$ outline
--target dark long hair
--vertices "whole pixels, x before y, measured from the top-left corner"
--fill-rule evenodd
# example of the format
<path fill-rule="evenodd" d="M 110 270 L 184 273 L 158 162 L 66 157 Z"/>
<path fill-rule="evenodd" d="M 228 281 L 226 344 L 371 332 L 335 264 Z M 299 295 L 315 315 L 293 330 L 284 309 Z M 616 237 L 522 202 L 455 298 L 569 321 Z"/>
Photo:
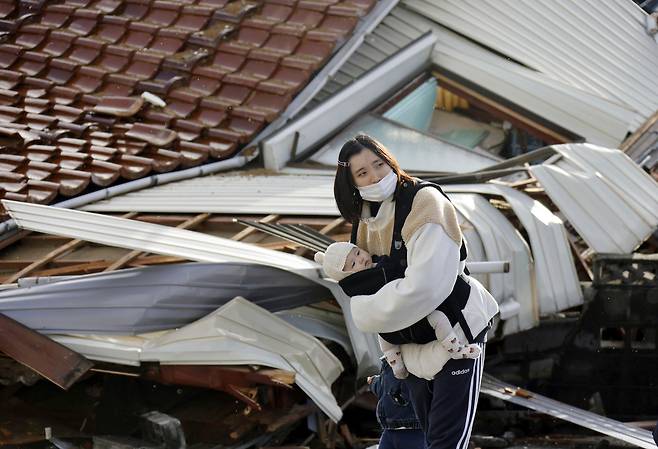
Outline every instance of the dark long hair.
<path fill-rule="evenodd" d="M 364 134 L 360 134 L 344 143 L 341 149 L 338 158 L 338 165 L 334 185 L 334 195 L 337 206 L 343 218 L 353 224 L 357 222 L 361 215 L 363 200 L 356 186 L 348 163 L 350 158 L 355 155 L 366 149 L 371 151 L 383 160 L 396 174 L 398 178 L 398 185 L 403 180 L 413 181 L 413 178 L 400 168 L 399 164 L 385 146 L 370 136 Z"/>

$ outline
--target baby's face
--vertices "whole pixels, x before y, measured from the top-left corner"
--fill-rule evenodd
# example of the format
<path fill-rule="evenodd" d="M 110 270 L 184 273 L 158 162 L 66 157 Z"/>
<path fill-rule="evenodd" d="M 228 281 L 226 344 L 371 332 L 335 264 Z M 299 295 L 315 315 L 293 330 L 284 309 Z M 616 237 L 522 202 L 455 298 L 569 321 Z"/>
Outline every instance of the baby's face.
<path fill-rule="evenodd" d="M 371 268 L 374 264 L 371 257 L 369 253 L 359 248 L 353 248 L 348 255 L 344 266 L 342 271 L 349 272 L 356 272 Z"/>

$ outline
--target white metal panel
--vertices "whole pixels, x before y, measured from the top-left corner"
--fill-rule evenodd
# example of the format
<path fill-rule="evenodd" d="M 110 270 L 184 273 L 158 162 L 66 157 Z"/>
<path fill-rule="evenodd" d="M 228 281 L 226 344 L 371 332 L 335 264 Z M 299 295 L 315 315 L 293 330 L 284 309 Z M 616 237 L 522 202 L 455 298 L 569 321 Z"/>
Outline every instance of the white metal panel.
<path fill-rule="evenodd" d="M 608 253 L 625 254 L 632 252 L 650 236 L 658 226 L 658 184 L 646 173 L 621 151 L 604 148 L 588 144 L 569 144 L 552 146 L 562 157 L 552 165 L 547 164 L 531 167 L 531 171 L 540 182 L 552 200 L 591 248 L 598 253 Z"/>
<path fill-rule="evenodd" d="M 591 174 L 567 171 L 559 167 L 548 165 L 530 167 L 531 173 L 541 184 L 551 199 L 590 247 L 597 253 L 607 253 L 626 254 L 632 251 L 654 230 L 637 219 L 638 216 L 623 198 L 601 178 Z"/>
<path fill-rule="evenodd" d="M 455 185 L 446 185 L 443 190 L 451 196 L 455 193 L 466 192 L 502 196 L 510 205 L 528 234 L 533 255 L 537 290 L 536 294 L 539 299 L 539 315 L 545 315 L 570 308 L 583 303 L 583 294 L 577 275 L 573 257 L 563 222 L 542 204 L 523 193 L 506 186 L 488 183 L 489 184 Z"/>
<path fill-rule="evenodd" d="M 337 421 L 342 417 L 342 412 L 331 391 L 331 385 L 337 378 L 342 370 L 341 362 L 318 340 L 243 298 L 237 297 L 214 312 L 195 322 L 178 329 L 129 337 L 119 336 L 54 336 L 55 340 L 92 359 L 122 364 L 137 365 L 143 362 L 158 362 L 162 364 L 191 365 L 262 365 L 294 372 L 296 384 L 333 420 Z"/>
<path fill-rule="evenodd" d="M 629 125 L 635 130 L 658 106 L 658 91 L 655 87 L 655 81 L 658 77 L 658 43 L 645 31 L 644 22 L 645 13 L 629 0 L 611 0 L 603 6 L 596 0 L 573 1 L 569 0 L 404 0 L 402 4 L 425 16 L 554 79 L 628 107 L 637 112 L 637 118 Z"/>
<path fill-rule="evenodd" d="M 132 220 L 92 213 L 13 201 L 2 200 L 4 206 L 20 228 L 51 234 L 64 236 L 107 245 L 187 258 L 195 261 L 218 262 L 230 261 L 256 263 L 280 268 L 296 273 L 313 280 L 318 280 L 318 264 L 307 259 L 297 256 L 219 237 L 211 236 L 202 233 Z"/>
<path fill-rule="evenodd" d="M 477 230 L 485 249 L 487 260 L 511 260 L 510 273 L 490 274 L 490 292 L 499 303 L 500 307 L 505 308 L 507 303 L 518 303 L 520 307 L 518 314 L 504 321 L 503 334 L 507 335 L 537 326 L 539 320 L 537 299 L 535 293 L 534 271 L 533 263 L 527 243 L 506 218 L 483 197 L 477 194 L 452 194 L 451 199 L 457 209 Z"/>
<path fill-rule="evenodd" d="M 194 179 L 171 185 L 160 186 L 90 205 L 85 210 L 108 212 L 138 210 L 144 212 L 202 212 L 267 214 L 267 213 L 335 216 L 339 215 L 333 196 L 333 171 L 327 171 L 322 175 L 303 175 L 314 170 L 285 169 L 300 175 L 254 176 L 231 174 Z M 500 195 L 510 203 L 528 233 L 534 259 L 540 310 L 542 315 L 565 309 L 582 303 L 582 294 L 575 270 L 573 259 L 562 221 L 539 202 L 514 189 L 492 184 L 475 184 L 471 185 L 447 185 L 443 187 L 448 194 L 464 192 Z M 465 220 L 461 223 L 470 248 L 469 259 L 473 261 L 487 260 L 484 256 L 478 257 L 477 247 L 482 246 L 474 239 L 479 239 L 476 228 Z M 485 276 L 478 278 L 485 286 L 489 286 L 489 279 Z"/>
<path fill-rule="evenodd" d="M 637 219 L 644 222 L 650 227 L 655 229 L 658 225 L 658 183 L 622 151 L 610 149 L 588 144 L 569 144 L 552 146 L 563 157 L 554 164 L 567 170 L 577 170 L 596 175 L 606 181 L 633 209 L 637 215 Z"/>
<path fill-rule="evenodd" d="M 349 356 L 354 357 L 353 351 L 342 313 L 332 312 L 313 307 L 303 306 L 292 309 L 276 312 L 276 315 L 290 324 L 303 331 L 318 338 L 322 338 L 336 342 L 342 347 Z"/>
<path fill-rule="evenodd" d="M 556 124 L 581 136 L 594 143 L 616 147 L 624 138 L 637 113 L 629 107 L 610 100 L 562 81 L 555 80 L 547 75 L 522 66 L 488 50 L 412 11 L 397 6 L 384 21 L 393 20 L 399 28 L 403 24 L 420 32 L 431 30 L 438 38 L 431 58 L 437 66 L 454 73 Z"/>
<path fill-rule="evenodd" d="M 327 101 L 291 123 L 269 138 L 262 141 L 262 145 L 265 167 L 270 169 L 279 170 L 290 160 L 293 147 L 296 143 L 297 155 L 331 135 L 351 120 L 357 114 L 367 109 L 381 100 L 381 97 L 418 71 L 428 60 L 435 37 L 429 35 L 420 39 L 404 49 L 393 58 L 389 58 L 373 70 L 332 97 Z"/>
<path fill-rule="evenodd" d="M 330 176 L 314 175 L 264 175 L 258 176 L 236 173 L 198 178 L 151 188 L 91 204 L 83 210 L 98 212 L 123 211 L 189 213 L 258 214 L 303 215 L 339 216 L 333 195 L 333 170 Z"/>

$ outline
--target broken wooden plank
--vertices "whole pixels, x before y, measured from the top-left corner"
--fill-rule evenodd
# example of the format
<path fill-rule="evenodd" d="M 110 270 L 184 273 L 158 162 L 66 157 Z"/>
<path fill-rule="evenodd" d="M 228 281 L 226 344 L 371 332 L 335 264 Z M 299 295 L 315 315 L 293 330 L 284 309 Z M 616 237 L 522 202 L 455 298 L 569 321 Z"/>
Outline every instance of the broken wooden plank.
<path fill-rule="evenodd" d="M 347 447 L 350 448 L 355 448 L 358 446 L 356 442 L 354 437 L 348 427 L 347 424 L 342 424 L 339 426 L 339 430 L 340 434 L 343 438 Z"/>
<path fill-rule="evenodd" d="M 32 277 L 36 277 L 57 276 L 85 274 L 98 272 L 106 268 L 114 262 L 110 261 L 104 261 L 93 261 L 78 263 L 72 265 L 64 263 L 60 267 L 37 271 L 31 274 Z M 174 256 L 141 256 L 127 264 L 131 267 L 136 267 L 184 262 L 190 260 Z M 6 278 L 4 279 L 0 278 L 0 282 L 4 282 Z"/>
<path fill-rule="evenodd" d="M 13 283 L 37 269 L 47 264 L 54 259 L 71 251 L 83 244 L 85 241 L 74 239 L 50 252 L 40 259 L 27 266 L 8 278 L 3 282 L 6 284 Z"/>
<path fill-rule="evenodd" d="M 91 361 L 79 354 L 41 334 L 0 313 L 0 350 L 11 358 L 28 367 L 60 387 L 66 390 L 85 374 L 93 365 Z"/>
<path fill-rule="evenodd" d="M 293 424 L 308 416 L 318 409 L 315 406 L 310 404 L 303 405 L 295 404 L 288 412 L 272 422 L 268 424 L 266 428 L 267 432 L 274 432 L 282 428 Z"/>
<path fill-rule="evenodd" d="M 55 268 L 69 267 L 77 265 L 81 265 L 89 263 L 111 263 L 111 261 L 103 259 L 85 260 L 79 259 L 74 260 L 56 260 L 49 263 Z M 35 260 L 0 260 L 0 270 L 18 270 L 22 269 L 35 262 Z"/>
<path fill-rule="evenodd" d="M 31 231 L 27 231 L 23 230 L 24 231 L 19 231 L 1 241 L 0 242 L 0 250 L 1 250 L 9 246 L 25 237 L 31 233 Z"/>
<path fill-rule="evenodd" d="M 261 410 L 260 405 L 251 394 L 256 390 L 253 386 L 266 385 L 291 389 L 295 379 L 294 373 L 276 369 L 270 369 L 256 370 L 244 367 L 232 367 L 217 365 L 153 365 L 148 367 L 143 374 L 145 378 L 166 384 L 202 387 L 226 392 L 255 410 Z"/>

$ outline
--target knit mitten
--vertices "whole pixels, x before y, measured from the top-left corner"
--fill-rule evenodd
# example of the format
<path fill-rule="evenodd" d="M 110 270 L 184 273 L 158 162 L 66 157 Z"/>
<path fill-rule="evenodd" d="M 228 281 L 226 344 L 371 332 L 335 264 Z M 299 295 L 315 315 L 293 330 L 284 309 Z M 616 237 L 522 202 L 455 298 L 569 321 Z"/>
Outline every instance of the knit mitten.
<path fill-rule="evenodd" d="M 407 378 L 409 374 L 403 361 L 401 352 L 399 347 L 384 352 L 384 355 L 387 361 L 393 372 L 394 376 L 398 379 L 403 379 Z"/>
<path fill-rule="evenodd" d="M 441 345 L 447 350 L 453 359 L 475 359 L 479 357 L 481 350 L 477 344 L 462 344 L 454 332 L 451 332 L 445 339 L 441 341 Z"/>

